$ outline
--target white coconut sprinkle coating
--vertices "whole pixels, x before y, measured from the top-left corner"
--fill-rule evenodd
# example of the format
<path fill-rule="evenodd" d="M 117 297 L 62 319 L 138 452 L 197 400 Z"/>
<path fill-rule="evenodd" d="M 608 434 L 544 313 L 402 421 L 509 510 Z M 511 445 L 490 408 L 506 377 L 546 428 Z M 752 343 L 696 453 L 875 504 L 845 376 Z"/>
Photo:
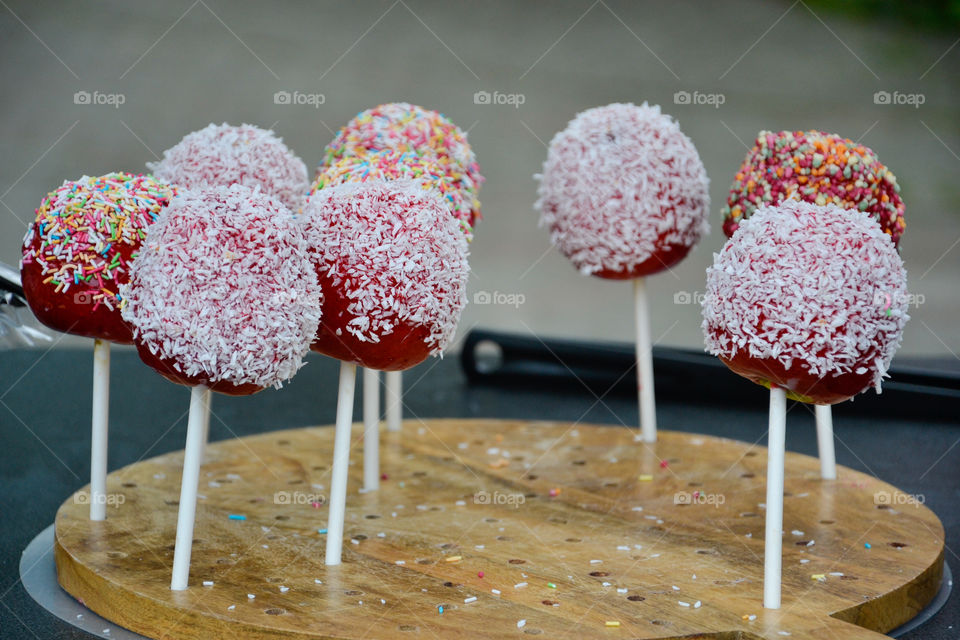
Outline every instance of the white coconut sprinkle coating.
<path fill-rule="evenodd" d="M 180 193 L 149 230 L 141 251 L 132 264 L 130 283 L 123 288 L 123 318 L 134 326 L 134 336 L 157 356 L 175 361 L 175 367 L 188 376 L 201 376 L 213 381 L 225 380 L 236 385 L 280 386 L 300 369 L 320 319 L 322 297 L 303 228 L 297 224 L 289 210 L 278 200 L 249 187 L 234 185 Z"/>
<path fill-rule="evenodd" d="M 296 212 L 301 208 L 309 188 L 306 165 L 271 131 L 245 124 L 236 127 L 225 123 L 220 125 L 211 124 L 204 128 L 186 135 L 179 143 L 164 152 L 161 161 L 146 164 L 156 177 L 186 189 L 197 189 L 209 186 L 227 186 L 237 183 L 252 187 L 259 186 L 263 192 L 279 198 L 291 211 Z"/>
<path fill-rule="evenodd" d="M 893 244 L 868 213 L 790 200 L 775 206 L 760 207 L 751 217 L 743 221 L 707 270 L 706 292 L 702 304 L 704 337 L 709 353 L 729 358 L 746 349 L 750 357 L 776 359 L 788 370 L 794 363 L 819 378 L 850 373 L 861 375 L 872 371 L 873 385 L 877 392 L 900 342 L 907 319 L 908 296 L 905 267 Z"/>
<path fill-rule="evenodd" d="M 709 229 L 707 218 L 709 207 L 708 178 L 695 147 L 671 117 L 661 113 L 659 106 L 615 104 L 590 109 L 579 114 L 552 139 L 542 173 L 534 177 L 539 180 L 537 208 L 541 213 L 541 224 L 550 228 L 552 241 L 584 275 L 602 271 L 626 271 L 644 262 L 665 245 L 694 246 Z"/>
<path fill-rule="evenodd" d="M 433 356 L 443 351 L 453 338 L 466 298 L 466 284 L 469 273 L 467 241 L 436 191 L 425 189 L 419 181 L 401 179 L 390 181 L 375 180 L 329 187 L 316 191 L 306 206 L 302 218 L 310 243 L 316 248 L 319 270 L 329 277 L 341 296 L 351 301 L 346 312 L 352 316 L 345 329 L 360 341 L 376 343 L 395 329 L 399 323 L 425 327 L 430 332 L 426 342 Z"/>

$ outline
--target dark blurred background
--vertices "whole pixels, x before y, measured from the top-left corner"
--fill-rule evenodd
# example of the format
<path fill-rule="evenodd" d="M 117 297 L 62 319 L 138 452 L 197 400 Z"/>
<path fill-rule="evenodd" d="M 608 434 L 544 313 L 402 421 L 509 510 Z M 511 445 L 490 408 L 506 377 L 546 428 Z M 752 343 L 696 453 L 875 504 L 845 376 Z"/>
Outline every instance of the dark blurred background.
<path fill-rule="evenodd" d="M 488 181 L 480 193 L 484 215 L 472 248 L 471 302 L 478 292 L 513 294 L 508 304 L 471 304 L 464 315 L 460 334 L 477 325 L 524 333 L 629 340 L 633 332 L 629 285 L 580 276 L 551 246 L 534 213 L 535 183 L 550 137 L 580 110 L 614 101 L 653 102 L 675 116 L 699 149 L 711 178 L 712 232 L 678 268 L 650 279 L 654 302 L 652 329 L 660 344 L 701 348 L 697 293 L 703 290 L 704 270 L 723 242 L 719 214 L 732 178 L 758 130 L 818 128 L 860 141 L 874 149 L 899 178 L 906 204 L 907 229 L 901 247 L 918 305 L 906 330 L 902 354 L 948 356 L 960 350 L 958 277 L 960 273 L 960 91 L 960 2 L 831 1 L 625 2 L 618 0 L 535 2 L 386 0 L 382 2 L 230 2 L 219 0 L 39 2 L 0 1 L 0 81 L 4 87 L 0 117 L 0 260 L 16 265 L 23 228 L 43 195 L 64 180 L 118 169 L 138 171 L 187 133 L 211 122 L 250 123 L 274 129 L 314 169 L 333 133 L 358 111 L 386 101 L 409 101 L 445 112 L 467 130 Z M 68 337 L 60 345 L 86 344 Z"/>

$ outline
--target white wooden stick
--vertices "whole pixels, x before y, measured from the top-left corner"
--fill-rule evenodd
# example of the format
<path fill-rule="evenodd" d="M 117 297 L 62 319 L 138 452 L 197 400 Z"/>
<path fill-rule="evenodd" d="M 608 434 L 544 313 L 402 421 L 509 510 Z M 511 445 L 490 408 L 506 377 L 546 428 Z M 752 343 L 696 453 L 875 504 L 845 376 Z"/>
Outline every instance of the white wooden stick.
<path fill-rule="evenodd" d="M 771 385 L 769 415 L 767 480 L 764 563 L 764 584 L 763 607 L 770 609 L 780 609 L 781 599 L 782 539 L 785 441 L 786 396 L 784 390 Z"/>
<path fill-rule="evenodd" d="M 208 389 L 206 393 L 204 418 L 203 421 L 203 432 L 202 436 L 203 446 L 203 452 L 201 458 L 202 464 L 208 462 L 207 451 L 207 446 L 209 443 L 209 431 L 210 427 L 212 392 Z"/>
<path fill-rule="evenodd" d="M 171 590 L 185 590 L 188 586 L 199 477 L 203 447 L 203 423 L 209 408 L 209 389 L 202 385 L 192 387 L 182 476 L 172 576 L 171 581 Z"/>
<path fill-rule="evenodd" d="M 643 441 L 651 443 L 657 440 L 653 369 L 649 320 L 648 301 L 644 277 L 634 279 L 636 337 L 637 383 L 641 433 Z"/>
<path fill-rule="evenodd" d="M 816 428 L 817 432 L 818 450 L 821 468 L 821 478 L 832 480 L 837 478 L 836 470 L 832 416 L 832 408 L 828 405 L 815 405 Z"/>
<path fill-rule="evenodd" d="M 386 401 L 386 416 L 387 430 L 397 432 L 401 430 L 402 418 L 402 372 L 398 371 L 389 371 L 385 373 L 386 387 L 385 395 Z"/>
<path fill-rule="evenodd" d="M 336 420 L 334 450 L 330 492 L 325 561 L 326 565 L 339 565 L 341 561 L 350 447 L 353 406 L 355 390 L 356 364 L 341 362 Z"/>
<path fill-rule="evenodd" d="M 90 506 L 90 519 L 96 521 L 106 520 L 106 484 L 108 449 L 109 399 L 110 343 L 96 338 L 94 342 L 93 368 L 91 455 Z"/>
<path fill-rule="evenodd" d="M 209 443 L 209 433 L 211 412 L 210 405 L 210 399 L 208 398 L 206 404 L 206 410 L 204 414 L 203 427 L 203 440 L 204 444 Z M 208 391 L 208 396 L 210 395 L 209 389 Z"/>
<path fill-rule="evenodd" d="M 363 409 L 364 431 L 363 451 L 364 469 L 364 490 L 373 491 L 379 489 L 380 471 L 379 459 L 380 395 L 380 376 L 378 371 L 364 368 L 363 373 Z"/>

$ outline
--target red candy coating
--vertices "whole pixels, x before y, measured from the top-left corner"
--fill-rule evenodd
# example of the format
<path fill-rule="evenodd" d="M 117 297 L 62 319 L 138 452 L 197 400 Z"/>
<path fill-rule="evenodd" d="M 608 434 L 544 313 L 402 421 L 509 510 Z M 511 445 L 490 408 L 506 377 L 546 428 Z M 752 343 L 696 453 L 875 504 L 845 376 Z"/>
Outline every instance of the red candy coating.
<path fill-rule="evenodd" d="M 399 322 L 390 334 L 380 336 L 378 343 L 359 341 L 347 332 L 348 323 L 355 317 L 349 311 L 351 300 L 335 293 L 336 289 L 333 278 L 318 272 L 320 287 L 328 292 L 323 309 L 323 319 L 318 327 L 316 336 L 311 346 L 312 350 L 343 361 L 352 362 L 371 369 L 383 371 L 401 371 L 412 367 L 424 361 L 434 349 L 427 344 L 429 329 L 406 322 Z"/>
<path fill-rule="evenodd" d="M 43 199 L 27 232 L 22 249 L 21 279 L 30 309 L 41 323 L 57 331 L 120 343 L 132 343 L 132 330 L 121 318 L 119 288 L 128 278 L 130 264 L 147 230 L 176 193 L 176 189 L 146 176 L 118 172 L 99 177 L 83 177 L 76 181 L 68 181 Z"/>
<path fill-rule="evenodd" d="M 872 385 L 874 374 L 868 370 L 861 374 L 849 373 L 835 377 L 827 376 L 821 377 L 814 375 L 798 366 L 786 367 L 777 359 L 770 357 L 765 358 L 750 356 L 746 351 L 739 351 L 731 358 L 722 357 L 718 358 L 734 372 L 760 385 L 768 388 L 772 385 L 785 389 L 791 399 L 812 404 L 830 405 L 845 401 L 867 389 Z M 873 354 L 864 354 L 864 360 L 868 361 Z"/>
<path fill-rule="evenodd" d="M 30 310 L 42 324 L 57 331 L 74 335 L 105 340 L 120 344 L 129 344 L 133 342 L 132 330 L 121 318 L 118 307 L 109 307 L 105 304 L 95 305 L 90 290 L 75 289 L 66 293 L 56 291 L 55 287 L 43 282 L 46 277 L 39 262 L 23 263 L 21 270 L 21 280 Z M 133 248 L 119 247 L 114 253 L 125 263 L 132 263 Z M 35 238 L 26 250 L 38 250 L 40 245 L 39 239 Z"/>
<path fill-rule="evenodd" d="M 251 395 L 260 391 L 265 387 L 252 383 L 236 384 L 226 380 L 213 380 L 209 374 L 187 375 L 181 370 L 177 370 L 177 361 L 171 358 L 164 358 L 151 352 L 149 346 L 142 342 L 135 342 L 137 352 L 142 362 L 153 369 L 166 379 L 177 384 L 188 386 L 204 385 L 215 391 L 226 395 L 239 396 Z"/>

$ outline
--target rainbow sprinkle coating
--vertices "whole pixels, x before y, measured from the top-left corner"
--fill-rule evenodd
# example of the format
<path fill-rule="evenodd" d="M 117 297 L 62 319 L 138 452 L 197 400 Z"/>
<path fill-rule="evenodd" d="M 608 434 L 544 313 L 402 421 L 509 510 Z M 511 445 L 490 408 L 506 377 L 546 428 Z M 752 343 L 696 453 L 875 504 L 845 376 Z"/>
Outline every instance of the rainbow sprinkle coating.
<path fill-rule="evenodd" d="M 874 152 L 867 147 L 837 135 L 814 131 L 779 132 L 761 131 L 736 176 L 723 212 L 725 233 L 729 238 L 736 231 L 741 221 L 751 216 L 760 205 L 778 204 L 785 199 L 792 198 L 820 205 L 835 204 L 844 208 L 868 212 L 897 246 L 905 228 L 904 209 L 899 186 L 893 173 L 879 162 Z"/>
<path fill-rule="evenodd" d="M 57 293 L 64 293 L 74 287 L 88 294 L 94 311 L 103 303 L 111 310 L 122 305 L 118 293 L 118 284 L 126 279 L 130 262 L 145 237 L 147 227 L 155 222 L 160 212 L 177 193 L 176 189 L 149 176 L 117 172 L 98 177 L 85 176 L 76 181 L 68 181 L 45 197 L 36 211 L 35 221 L 30 225 L 23 242 L 23 264 L 36 262 L 42 266 L 43 282 L 54 287 Z"/>
<path fill-rule="evenodd" d="M 394 151 L 413 154 L 438 166 L 449 178 L 449 183 L 465 195 L 469 194 L 470 227 L 480 218 L 479 202 L 475 196 L 484 179 L 465 133 L 443 114 L 407 103 L 387 103 L 360 113 L 345 126 L 325 149 L 325 159 L 318 173 L 348 156 L 361 157 L 381 151 Z"/>
<path fill-rule="evenodd" d="M 450 174 L 440 169 L 439 164 L 408 151 L 383 150 L 370 152 L 359 156 L 346 156 L 320 170 L 311 189 L 311 194 L 322 188 L 348 183 L 379 179 L 386 180 L 409 179 L 419 181 L 425 189 L 436 189 L 457 220 L 468 239 L 472 238 L 473 211 L 479 209 L 479 203 L 475 196 L 475 191 L 462 184 L 458 185 Z"/>

